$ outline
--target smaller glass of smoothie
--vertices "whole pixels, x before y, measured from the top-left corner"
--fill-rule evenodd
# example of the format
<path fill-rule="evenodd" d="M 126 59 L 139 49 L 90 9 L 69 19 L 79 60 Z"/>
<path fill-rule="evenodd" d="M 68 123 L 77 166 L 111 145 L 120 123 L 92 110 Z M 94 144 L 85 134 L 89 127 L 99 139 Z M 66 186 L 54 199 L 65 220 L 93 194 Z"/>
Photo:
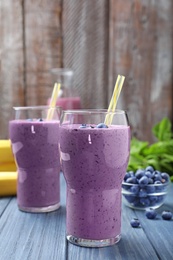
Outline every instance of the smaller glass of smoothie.
<path fill-rule="evenodd" d="M 74 74 L 73 70 L 66 68 L 53 68 L 51 71 L 53 82 L 52 80 L 53 85 L 55 83 L 60 83 L 61 85 L 61 89 L 59 93 L 59 95 L 57 99 L 56 105 L 61 107 L 65 110 L 70 109 L 80 109 L 81 107 L 81 100 L 79 95 L 74 85 Z M 47 101 L 48 106 L 50 103 L 50 97 Z"/>
<path fill-rule="evenodd" d="M 47 212 L 55 210 L 60 207 L 60 167 L 59 144 L 59 121 L 61 113 L 61 108 L 50 108 L 48 106 L 37 106 L 33 107 L 13 107 L 13 118 L 9 123 L 9 136 L 11 141 L 12 149 L 17 167 L 18 174 L 17 187 L 17 202 L 20 210 L 28 212 Z M 51 113 L 52 117 L 50 121 L 47 118 L 49 109 L 53 110 Z"/>
<path fill-rule="evenodd" d="M 63 173 L 67 184 L 67 191 L 66 208 L 67 212 L 66 221 L 66 226 L 67 238 L 70 242 L 80 246 L 91 247 L 100 247 L 112 245 L 118 242 L 121 236 L 121 187 L 123 179 L 125 175 L 129 157 L 130 145 L 130 130 L 126 113 L 122 110 L 117 110 L 114 112 L 107 112 L 107 110 L 73 110 L 63 111 L 60 126 L 60 154 L 62 162 Z M 111 119 L 106 122 L 111 122 L 108 126 L 104 123 L 106 118 Z"/>

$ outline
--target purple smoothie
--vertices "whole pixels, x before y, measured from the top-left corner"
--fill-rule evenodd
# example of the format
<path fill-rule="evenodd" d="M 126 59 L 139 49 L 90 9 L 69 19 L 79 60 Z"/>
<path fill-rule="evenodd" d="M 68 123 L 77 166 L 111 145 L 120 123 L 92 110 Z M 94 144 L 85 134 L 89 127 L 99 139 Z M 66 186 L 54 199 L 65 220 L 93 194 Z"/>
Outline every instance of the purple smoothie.
<path fill-rule="evenodd" d="M 17 199 L 19 208 L 23 209 L 36 208 L 43 208 L 55 205 L 60 202 L 60 191 L 59 174 L 60 170 L 59 149 L 59 121 L 36 121 L 18 120 L 14 120 L 9 122 L 9 133 L 15 158 L 17 164 L 18 172 Z"/>
<path fill-rule="evenodd" d="M 130 145 L 130 128 L 127 126 L 112 126 L 106 129 L 88 128 L 80 129 L 78 125 L 72 125 L 68 126 L 60 126 L 60 148 L 63 167 L 63 171 L 67 184 L 67 235 L 71 235 L 78 238 L 98 240 L 114 238 L 120 235 L 121 225 L 121 186 L 128 162 Z"/>

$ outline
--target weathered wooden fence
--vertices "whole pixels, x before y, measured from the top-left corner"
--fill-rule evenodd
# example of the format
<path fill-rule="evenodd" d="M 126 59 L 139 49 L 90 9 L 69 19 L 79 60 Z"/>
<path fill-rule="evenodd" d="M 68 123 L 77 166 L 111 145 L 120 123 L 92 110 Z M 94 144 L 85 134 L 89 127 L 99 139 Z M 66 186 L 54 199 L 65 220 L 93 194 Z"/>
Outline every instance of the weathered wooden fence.
<path fill-rule="evenodd" d="M 172 115 L 173 97 L 172 93 L 173 85 L 173 61 L 172 57 L 173 43 L 173 0 L 101 0 L 97 1 L 87 0 L 0 0 L 0 45 L 1 63 L 0 86 L 0 138 L 8 138 L 8 124 L 11 114 L 12 106 L 33 105 L 43 105 L 52 91 L 52 84 L 50 69 L 54 67 L 71 67 L 75 73 L 75 84 L 82 99 L 83 108 L 107 108 L 117 75 L 122 74 L 127 77 L 117 107 L 128 111 L 133 134 L 142 139 L 152 141 L 151 127 L 165 116 L 173 119 Z"/>

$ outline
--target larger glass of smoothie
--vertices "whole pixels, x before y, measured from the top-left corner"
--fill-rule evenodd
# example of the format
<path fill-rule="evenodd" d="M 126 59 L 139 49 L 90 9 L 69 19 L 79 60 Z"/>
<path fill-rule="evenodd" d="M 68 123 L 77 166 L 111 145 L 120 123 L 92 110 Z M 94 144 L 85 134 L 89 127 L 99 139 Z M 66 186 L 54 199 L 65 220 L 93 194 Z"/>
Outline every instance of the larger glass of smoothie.
<path fill-rule="evenodd" d="M 130 146 L 130 130 L 126 114 L 123 110 L 118 110 L 109 113 L 105 110 L 72 110 L 70 111 L 63 111 L 60 129 L 60 149 L 63 171 L 67 185 L 67 199 L 66 203 L 67 211 L 66 227 L 67 235 L 67 239 L 71 242 L 77 245 L 89 247 L 97 247 L 108 246 L 116 243 L 120 240 L 121 234 L 121 186 L 128 162 Z M 105 126 L 104 122 L 106 117 L 110 118 L 111 124 Z"/>
<path fill-rule="evenodd" d="M 47 119 L 48 111 L 49 107 L 45 106 L 38 106 L 34 107 L 14 107 L 14 114 L 13 119 L 9 123 L 9 135 L 17 167 L 18 174 L 17 189 L 17 200 L 19 209 L 28 212 L 46 212 L 55 210 L 59 208 L 60 204 L 60 168 L 59 145 L 59 120 L 61 112 L 61 108 L 52 108 L 51 111 L 52 118 Z"/>

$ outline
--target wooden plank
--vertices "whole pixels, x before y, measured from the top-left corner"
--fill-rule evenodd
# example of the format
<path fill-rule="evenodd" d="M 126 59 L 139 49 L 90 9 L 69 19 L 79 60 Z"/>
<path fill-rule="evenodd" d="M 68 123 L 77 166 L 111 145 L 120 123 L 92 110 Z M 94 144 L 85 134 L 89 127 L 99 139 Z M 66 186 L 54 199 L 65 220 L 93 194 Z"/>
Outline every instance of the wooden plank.
<path fill-rule="evenodd" d="M 156 220 L 150 220 L 145 217 L 144 216 L 144 212 L 137 211 L 137 215 L 140 220 L 143 229 L 144 229 L 148 239 L 149 239 L 151 244 L 155 249 L 156 252 L 158 252 L 159 259 L 166 260 L 171 259 L 169 260 L 173 259 L 173 235 L 172 237 L 173 231 L 173 218 L 171 221 L 167 221 L 162 219 L 161 214 L 164 210 L 168 210 L 172 212 L 173 214 L 173 199 L 172 201 L 173 195 L 173 183 L 172 186 L 170 190 L 169 191 L 169 195 L 166 199 L 164 204 L 158 209 L 156 210 L 158 214 Z"/>
<path fill-rule="evenodd" d="M 63 0 L 63 41 L 63 66 L 73 68 L 75 75 L 74 84 L 78 93 L 82 100 L 82 106 L 85 108 L 107 108 L 107 82 L 108 60 L 108 14 L 109 1 L 105 0 L 94 1 L 92 0 Z"/>
<path fill-rule="evenodd" d="M 0 217 L 1 217 L 9 203 L 11 199 L 10 197 L 3 197 L 5 198 L 0 197 Z"/>
<path fill-rule="evenodd" d="M 110 98 L 117 74 L 123 74 L 127 77 L 124 85 L 118 105 L 118 107 L 128 111 L 133 134 L 139 138 L 145 140 L 153 141 L 151 127 L 165 116 L 167 116 L 172 120 L 172 90 L 173 80 L 172 76 L 173 66 L 172 54 L 173 42 L 172 36 L 173 24 L 173 18 L 172 14 L 173 8 L 173 4 L 172 0 L 159 1 L 140 0 L 130 1 L 110 0 L 110 26 L 109 65 L 109 98 Z"/>
<path fill-rule="evenodd" d="M 135 229 L 131 227 L 130 222 L 132 218 L 136 217 L 136 213 L 132 210 L 124 205 L 122 205 L 122 237 L 119 243 L 115 245 L 110 247 L 100 248 L 87 248 L 77 247 L 69 243 L 68 244 L 68 259 L 70 260 L 74 259 L 79 260 L 83 259 L 88 260 L 96 260 L 94 259 L 102 260 L 109 259 L 109 260 L 113 259 L 120 260 L 124 259 L 143 260 L 150 259 L 154 260 L 158 259 L 156 254 L 143 229 Z"/>
<path fill-rule="evenodd" d="M 29 260 L 38 259 L 47 260 L 62 259 L 66 259 L 66 252 L 65 229 L 65 191 L 66 189 L 64 179 L 61 173 L 61 207 L 59 210 L 49 213 L 42 213 L 38 214 L 30 213 L 25 213 L 18 210 L 15 197 L 11 202 L 0 219 L 0 255 L 2 260 L 8 259 L 9 260 L 14 259 L 21 260 L 25 259 Z"/>
<path fill-rule="evenodd" d="M 23 50 L 23 27 L 22 4 L 22 0 L 16 0 L 13 1 L 9 0 L 4 0 L 6 1 L 1 1 L 0 6 L 0 51 L 1 55 L 0 78 L 0 139 L 8 138 L 8 122 L 12 115 L 12 106 L 19 106 L 24 104 L 24 69 L 23 65 L 24 61 Z"/>
<path fill-rule="evenodd" d="M 51 95 L 53 87 L 52 84 L 52 78 L 50 72 L 51 69 L 55 67 L 61 67 L 62 57 L 61 51 L 62 47 L 61 22 L 61 14 L 62 10 L 61 4 L 61 0 L 51 0 L 53 1 L 42 0 L 34 1 L 36 0 L 27 1 L 25 0 L 24 10 L 25 16 L 25 44 L 26 66 L 26 105 L 42 105 L 46 104 L 47 98 Z"/>

